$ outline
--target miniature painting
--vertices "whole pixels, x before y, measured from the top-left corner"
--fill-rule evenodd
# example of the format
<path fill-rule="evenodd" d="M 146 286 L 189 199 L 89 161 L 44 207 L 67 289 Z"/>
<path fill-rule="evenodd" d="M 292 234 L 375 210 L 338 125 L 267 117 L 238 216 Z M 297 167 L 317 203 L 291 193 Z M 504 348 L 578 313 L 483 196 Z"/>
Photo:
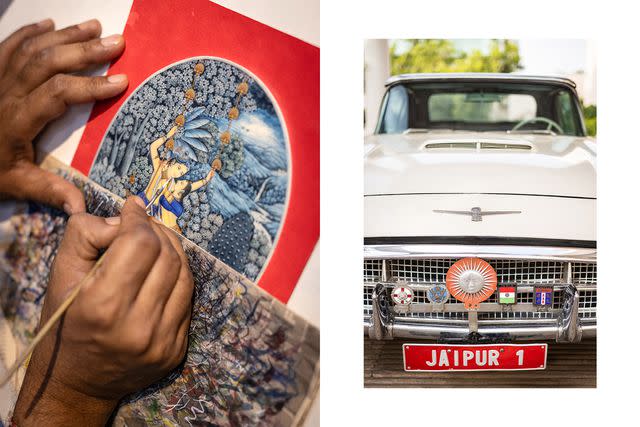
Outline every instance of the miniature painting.
<path fill-rule="evenodd" d="M 196 57 L 168 66 L 150 77 L 138 87 L 122 106 L 111 123 L 102 141 L 88 176 L 118 196 L 138 195 L 144 200 L 149 213 L 251 280 L 257 279 L 274 247 L 286 208 L 289 183 L 289 153 L 286 130 L 277 106 L 268 92 L 257 79 L 238 66 L 219 58 Z"/>

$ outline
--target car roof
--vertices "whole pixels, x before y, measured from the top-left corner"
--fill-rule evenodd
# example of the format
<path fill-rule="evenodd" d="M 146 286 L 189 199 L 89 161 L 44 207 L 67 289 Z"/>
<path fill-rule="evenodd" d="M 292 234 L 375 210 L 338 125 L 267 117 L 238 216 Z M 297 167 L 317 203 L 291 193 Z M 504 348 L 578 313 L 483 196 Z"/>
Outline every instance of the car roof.
<path fill-rule="evenodd" d="M 575 89 L 576 85 L 572 80 L 565 77 L 557 76 L 545 76 L 527 75 L 511 73 L 416 73 L 414 74 L 404 74 L 392 76 L 386 81 L 385 86 L 391 86 L 397 84 L 406 82 L 451 81 L 498 81 L 540 83 L 549 83 L 562 85 Z"/>

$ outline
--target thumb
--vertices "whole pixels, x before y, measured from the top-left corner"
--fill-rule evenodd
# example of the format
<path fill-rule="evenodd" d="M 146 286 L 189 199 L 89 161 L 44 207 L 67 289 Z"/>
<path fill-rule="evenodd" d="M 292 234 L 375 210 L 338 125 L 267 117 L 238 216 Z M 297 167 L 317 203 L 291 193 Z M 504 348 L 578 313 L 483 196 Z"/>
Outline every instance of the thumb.
<path fill-rule="evenodd" d="M 78 283 L 94 266 L 102 250 L 110 246 L 116 237 L 119 227 L 115 218 L 107 219 L 82 213 L 70 216 L 64 235 L 51 270 L 50 283 L 47 293 L 52 292 L 55 308 L 60 303 L 69 290 Z"/>
<path fill-rule="evenodd" d="M 41 168 L 30 162 L 22 161 L 6 173 L 2 180 L 7 182 L 2 187 L 4 193 L 11 197 L 22 200 L 30 200 L 43 203 L 63 210 L 68 214 L 81 213 L 86 211 L 83 194 L 77 187 L 63 178 Z"/>
<path fill-rule="evenodd" d="M 122 224 L 121 229 L 121 233 L 127 233 L 130 229 L 145 228 L 148 224 L 149 217 L 147 214 L 145 205 L 142 199 L 137 196 L 129 196 L 126 200 L 121 211 L 121 220 Z"/>
<path fill-rule="evenodd" d="M 72 215 L 69 219 L 59 251 L 58 256 L 70 259 L 75 259 L 78 269 L 82 270 L 81 266 L 87 269 L 91 267 L 99 255 L 100 251 L 111 245 L 118 232 L 119 218 L 103 218 L 84 213 Z"/>

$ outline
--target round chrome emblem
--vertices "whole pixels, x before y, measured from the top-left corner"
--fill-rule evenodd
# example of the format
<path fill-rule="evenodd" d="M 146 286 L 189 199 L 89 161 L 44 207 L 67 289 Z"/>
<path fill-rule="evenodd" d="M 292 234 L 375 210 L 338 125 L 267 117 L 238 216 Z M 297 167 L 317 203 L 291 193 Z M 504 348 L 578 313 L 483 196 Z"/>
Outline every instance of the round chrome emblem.
<path fill-rule="evenodd" d="M 446 284 L 447 288 L 453 297 L 464 303 L 467 309 L 476 309 L 479 303 L 483 302 L 493 294 L 497 286 L 497 274 L 490 264 L 483 260 L 478 258 L 464 258 L 454 263 L 448 271 L 446 277 Z"/>
<path fill-rule="evenodd" d="M 400 305 L 405 305 L 410 304 L 413 299 L 414 294 L 412 289 L 404 285 L 400 285 L 395 287 L 392 291 L 391 296 L 394 303 Z"/>
<path fill-rule="evenodd" d="M 450 295 L 449 292 L 445 286 L 439 284 L 433 286 L 427 290 L 427 297 L 430 302 L 436 304 L 440 304 L 444 303 L 448 300 Z"/>

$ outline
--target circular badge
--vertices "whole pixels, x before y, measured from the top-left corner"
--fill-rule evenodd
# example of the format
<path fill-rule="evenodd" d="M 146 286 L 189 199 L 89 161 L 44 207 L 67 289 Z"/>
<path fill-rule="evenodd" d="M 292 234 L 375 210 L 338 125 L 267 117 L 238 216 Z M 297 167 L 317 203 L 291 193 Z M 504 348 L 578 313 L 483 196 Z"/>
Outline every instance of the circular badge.
<path fill-rule="evenodd" d="M 395 287 L 392 291 L 391 296 L 395 304 L 400 305 L 407 305 L 411 303 L 413 299 L 414 294 L 412 289 L 404 285 L 400 285 Z"/>
<path fill-rule="evenodd" d="M 483 302 L 493 294 L 497 286 L 497 274 L 491 265 L 482 259 L 476 258 L 464 258 L 454 263 L 448 271 L 446 277 L 446 286 L 452 296 L 463 303 L 467 309 L 476 309 L 479 303 Z"/>
<path fill-rule="evenodd" d="M 445 285 L 438 284 L 433 286 L 427 290 L 427 297 L 430 302 L 436 304 L 440 304 L 444 303 L 448 300 L 450 295 Z"/>

